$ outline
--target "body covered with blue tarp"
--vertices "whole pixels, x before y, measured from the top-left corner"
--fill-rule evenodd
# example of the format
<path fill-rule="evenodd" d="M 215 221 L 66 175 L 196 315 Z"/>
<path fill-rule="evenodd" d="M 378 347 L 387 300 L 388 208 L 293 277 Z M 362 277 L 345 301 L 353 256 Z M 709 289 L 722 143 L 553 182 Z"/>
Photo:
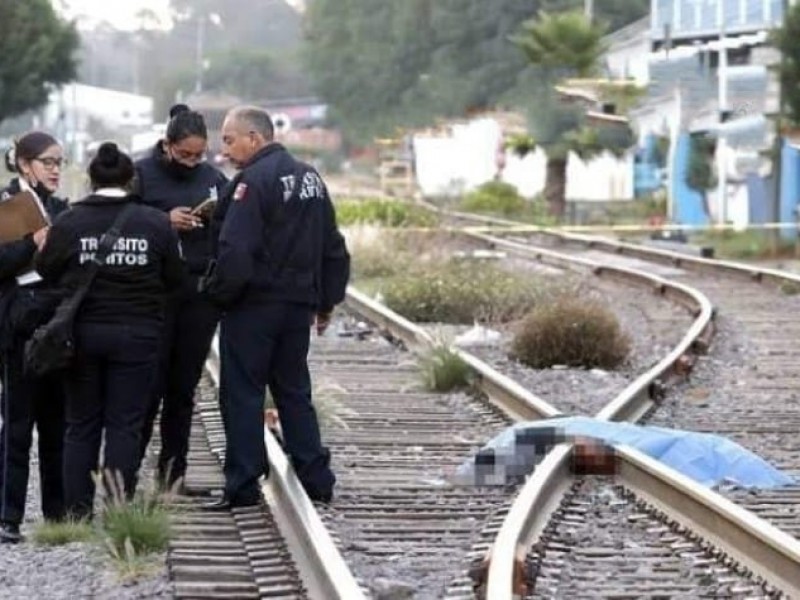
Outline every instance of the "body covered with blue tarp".
<path fill-rule="evenodd" d="M 587 417 L 561 417 L 518 424 L 505 430 L 489 442 L 472 458 L 459 467 L 454 478 L 455 483 L 469 485 L 505 485 L 519 481 L 531 473 L 538 462 L 557 444 L 589 438 L 610 446 L 629 445 L 703 485 L 712 486 L 727 482 L 746 488 L 771 488 L 794 484 L 794 480 L 751 452 L 732 441 L 717 435 L 656 427 L 603 421 Z"/>

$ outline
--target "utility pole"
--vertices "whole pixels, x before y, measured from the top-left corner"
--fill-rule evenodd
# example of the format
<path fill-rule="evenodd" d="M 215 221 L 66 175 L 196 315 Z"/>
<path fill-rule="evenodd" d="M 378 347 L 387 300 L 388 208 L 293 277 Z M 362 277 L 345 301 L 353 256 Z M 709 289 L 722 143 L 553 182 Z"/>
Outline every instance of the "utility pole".
<path fill-rule="evenodd" d="M 593 21 L 594 9 L 594 0 L 584 0 L 584 9 L 586 18 L 591 22 Z"/>
<path fill-rule="evenodd" d="M 723 226 L 727 219 L 727 188 L 726 184 L 727 174 L 726 164 L 727 154 L 727 146 L 723 131 L 728 105 L 727 81 L 728 77 L 728 59 L 725 32 L 726 28 L 725 17 L 725 0 L 717 0 L 717 18 L 719 30 L 718 75 L 718 95 L 719 127 L 717 141 L 717 154 L 718 176 L 717 189 L 719 212 L 719 221 Z"/>

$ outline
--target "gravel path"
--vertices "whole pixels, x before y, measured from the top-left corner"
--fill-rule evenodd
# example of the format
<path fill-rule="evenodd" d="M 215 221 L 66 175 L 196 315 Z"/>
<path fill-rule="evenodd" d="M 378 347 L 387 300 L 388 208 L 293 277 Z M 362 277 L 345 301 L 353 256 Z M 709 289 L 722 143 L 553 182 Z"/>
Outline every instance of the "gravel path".
<path fill-rule="evenodd" d="M 17 600 L 46 600 L 68 599 L 73 600 L 87 598 L 122 600 L 152 598 L 172 598 L 171 585 L 167 580 L 163 557 L 154 557 L 153 576 L 135 581 L 122 581 L 104 551 L 96 545 L 88 543 L 75 543 L 58 547 L 41 547 L 30 540 L 17 545 L 0 544 L 0 599 Z M 33 450 L 25 521 L 22 528 L 24 534 L 29 538 L 40 519 L 38 464 Z"/>
<path fill-rule="evenodd" d="M 376 600 L 461 598 L 472 586 L 466 574 L 475 557 L 482 557 L 497 531 L 485 525 L 500 518 L 515 495 L 513 488 L 454 486 L 447 481 L 447 476 L 482 444 L 509 424 L 506 419 L 491 407 L 462 393 L 438 394 L 423 391 L 413 357 L 374 334 L 359 340 L 353 337 L 336 337 L 336 326 L 328 336 L 313 339 L 310 363 L 317 391 L 316 400 L 325 444 L 331 449 L 333 467 L 338 479 L 334 503 L 321 509 L 324 522 L 333 533 L 346 560 L 361 583 Z"/>
<path fill-rule="evenodd" d="M 535 593 L 528 597 L 535 599 L 568 598 L 764 598 L 764 594 L 758 585 L 728 568 L 702 545 L 688 538 L 683 529 L 671 527 L 625 495 L 610 477 L 593 477 L 580 480 L 573 495 L 560 509 L 543 536 L 543 542 L 546 552 L 539 565 Z"/>
<path fill-rule="evenodd" d="M 693 318 L 681 307 L 640 287 L 621 285 L 595 278 L 587 279 L 581 283 L 581 289 L 598 299 L 615 313 L 623 329 L 631 339 L 632 345 L 629 359 L 618 370 L 581 369 L 558 366 L 548 369 L 532 369 L 508 357 L 512 335 L 506 327 L 500 344 L 494 346 L 474 346 L 467 349 L 499 371 L 519 382 L 534 393 L 567 414 L 595 414 L 635 379 L 662 359 L 682 338 L 691 324 Z"/>

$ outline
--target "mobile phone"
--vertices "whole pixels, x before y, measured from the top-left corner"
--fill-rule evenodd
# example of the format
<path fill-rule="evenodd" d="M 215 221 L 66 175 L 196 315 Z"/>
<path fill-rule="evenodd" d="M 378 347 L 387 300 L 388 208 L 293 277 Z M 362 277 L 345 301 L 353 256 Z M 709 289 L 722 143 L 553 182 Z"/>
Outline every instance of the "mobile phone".
<path fill-rule="evenodd" d="M 210 216 L 216 206 L 217 200 L 216 198 L 208 198 L 196 206 L 190 211 L 193 216 L 199 216 L 203 218 L 206 218 Z"/>

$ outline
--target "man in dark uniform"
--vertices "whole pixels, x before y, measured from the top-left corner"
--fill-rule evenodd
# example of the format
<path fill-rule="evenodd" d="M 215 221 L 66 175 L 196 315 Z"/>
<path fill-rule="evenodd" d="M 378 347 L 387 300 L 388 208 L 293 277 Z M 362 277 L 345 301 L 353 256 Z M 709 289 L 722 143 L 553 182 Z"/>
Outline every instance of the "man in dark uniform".
<path fill-rule="evenodd" d="M 266 385 L 276 401 L 287 450 L 298 476 L 312 500 L 331 501 L 335 478 L 329 466 L 330 453 L 321 443 L 318 421 L 311 399 L 311 384 L 307 361 L 311 325 L 315 320 L 319 334 L 327 327 L 333 307 L 343 300 L 349 274 L 349 254 L 336 224 L 334 208 L 321 177 L 314 169 L 292 157 L 284 147 L 274 141 L 273 123 L 265 110 L 243 106 L 228 113 L 222 129 L 223 153 L 240 171 L 229 188 L 231 196 L 220 203 L 226 211 L 220 234 L 216 269 L 208 290 L 224 310 L 221 328 L 221 408 L 226 432 L 225 497 L 210 508 L 253 505 L 260 501 L 258 478 L 268 473 L 263 437 L 263 415 Z"/>

